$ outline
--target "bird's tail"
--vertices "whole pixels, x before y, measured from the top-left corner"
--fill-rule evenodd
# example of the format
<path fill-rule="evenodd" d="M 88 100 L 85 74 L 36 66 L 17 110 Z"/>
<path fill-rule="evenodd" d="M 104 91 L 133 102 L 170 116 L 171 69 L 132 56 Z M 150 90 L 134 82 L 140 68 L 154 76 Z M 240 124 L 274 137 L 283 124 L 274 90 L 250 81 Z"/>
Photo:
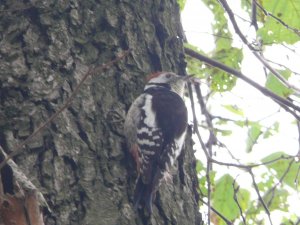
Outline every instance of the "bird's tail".
<path fill-rule="evenodd" d="M 140 204 L 144 207 L 145 206 L 150 214 L 152 214 L 153 210 L 153 202 L 155 198 L 157 188 L 153 186 L 155 186 L 152 182 L 149 184 L 145 184 L 142 179 L 143 178 L 139 177 L 136 183 L 134 195 L 134 209 L 137 210 Z"/>

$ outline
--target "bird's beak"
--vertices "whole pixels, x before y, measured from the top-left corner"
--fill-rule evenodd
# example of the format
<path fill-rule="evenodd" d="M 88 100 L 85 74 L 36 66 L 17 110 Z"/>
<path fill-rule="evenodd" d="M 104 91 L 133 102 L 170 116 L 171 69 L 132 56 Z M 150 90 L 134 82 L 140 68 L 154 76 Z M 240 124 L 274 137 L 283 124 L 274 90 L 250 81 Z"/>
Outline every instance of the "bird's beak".
<path fill-rule="evenodd" d="M 185 81 L 190 81 L 191 79 L 192 77 L 193 79 L 194 74 L 192 74 L 190 75 L 182 76 L 182 79 Z"/>

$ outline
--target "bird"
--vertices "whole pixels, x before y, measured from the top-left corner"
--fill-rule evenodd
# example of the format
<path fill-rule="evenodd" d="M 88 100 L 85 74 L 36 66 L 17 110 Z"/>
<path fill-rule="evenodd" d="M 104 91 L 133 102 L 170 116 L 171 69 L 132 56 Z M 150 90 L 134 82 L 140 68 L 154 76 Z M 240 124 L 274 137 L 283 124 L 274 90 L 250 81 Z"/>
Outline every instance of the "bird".
<path fill-rule="evenodd" d="M 133 199 L 134 210 L 137 210 L 141 204 L 151 215 L 153 211 L 153 203 L 160 185 L 174 164 L 183 147 L 187 128 L 187 109 L 183 100 L 185 84 L 191 76 L 184 76 L 178 75 L 172 72 L 156 72 L 149 75 L 143 92 L 135 100 L 130 107 L 126 116 L 124 126 L 124 132 L 128 148 L 135 162 L 138 176 L 136 181 Z"/>

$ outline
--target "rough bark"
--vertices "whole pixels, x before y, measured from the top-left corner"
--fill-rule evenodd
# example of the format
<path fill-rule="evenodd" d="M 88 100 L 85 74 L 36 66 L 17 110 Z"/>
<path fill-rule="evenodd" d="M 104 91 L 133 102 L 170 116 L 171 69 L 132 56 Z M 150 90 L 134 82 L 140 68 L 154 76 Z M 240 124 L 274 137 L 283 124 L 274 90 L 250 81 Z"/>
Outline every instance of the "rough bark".
<path fill-rule="evenodd" d="M 184 74 L 185 66 L 182 42 L 183 36 L 180 23 L 179 9 L 175 0 L 134 1 L 128 0 L 89 0 L 85 1 L 73 0 L 1 0 L 0 5 L 0 144 L 7 153 L 13 151 L 15 145 L 26 138 L 64 103 L 89 67 L 99 65 L 110 60 L 123 50 L 131 48 L 133 52 L 125 60 L 101 74 L 91 77 L 87 80 L 70 107 L 66 110 L 45 130 L 25 147 L 25 152 L 13 158 L 18 165 L 44 195 L 52 211 L 44 211 L 46 225 L 69 225 L 78 224 L 82 225 L 141 224 L 178 224 L 183 225 L 200 224 L 201 218 L 198 211 L 197 194 L 197 180 L 192 145 L 188 144 L 178 162 L 178 170 L 174 170 L 173 184 L 162 184 L 155 203 L 153 216 L 149 218 L 142 212 L 134 212 L 132 206 L 132 195 L 136 175 L 133 162 L 126 150 L 122 133 L 122 122 L 116 120 L 111 116 L 112 109 L 123 116 L 134 98 L 142 91 L 145 75 L 151 72 L 164 70 Z"/>

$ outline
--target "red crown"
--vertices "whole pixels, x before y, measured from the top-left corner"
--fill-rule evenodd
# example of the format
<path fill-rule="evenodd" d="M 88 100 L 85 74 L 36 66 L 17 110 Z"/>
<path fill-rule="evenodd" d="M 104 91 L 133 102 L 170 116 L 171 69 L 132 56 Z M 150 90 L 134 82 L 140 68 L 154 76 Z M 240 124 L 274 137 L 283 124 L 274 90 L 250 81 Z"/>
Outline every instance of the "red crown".
<path fill-rule="evenodd" d="M 146 80 L 147 82 L 153 78 L 157 77 L 163 73 L 164 73 L 166 72 L 159 71 L 157 72 L 156 72 L 149 74 L 146 78 Z"/>

